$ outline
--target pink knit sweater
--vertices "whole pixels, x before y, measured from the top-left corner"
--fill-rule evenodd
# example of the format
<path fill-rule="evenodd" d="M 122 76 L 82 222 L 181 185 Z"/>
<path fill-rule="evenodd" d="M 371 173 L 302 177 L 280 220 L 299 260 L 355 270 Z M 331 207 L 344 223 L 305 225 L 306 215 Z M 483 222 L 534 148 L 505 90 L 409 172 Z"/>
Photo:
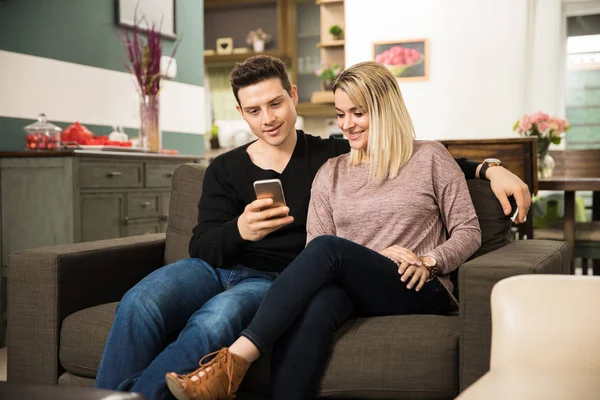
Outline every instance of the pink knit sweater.
<path fill-rule="evenodd" d="M 453 288 L 448 274 L 457 268 L 480 247 L 481 232 L 463 172 L 443 145 L 434 141 L 415 141 L 413 155 L 395 178 L 378 183 L 369 179 L 368 166 L 348 166 L 348 154 L 328 160 L 320 169 L 313 182 L 307 222 L 307 242 L 320 235 L 336 235 L 377 251 L 396 245 L 409 249 L 418 256 L 429 255 L 436 259 L 440 281 L 451 294 Z"/>

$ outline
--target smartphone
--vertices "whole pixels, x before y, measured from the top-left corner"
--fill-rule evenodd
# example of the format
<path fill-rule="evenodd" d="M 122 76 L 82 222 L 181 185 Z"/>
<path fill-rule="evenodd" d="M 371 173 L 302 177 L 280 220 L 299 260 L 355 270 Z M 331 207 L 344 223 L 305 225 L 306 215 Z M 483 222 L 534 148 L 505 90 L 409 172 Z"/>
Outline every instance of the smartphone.
<path fill-rule="evenodd" d="M 254 187 L 257 199 L 272 198 L 274 203 L 268 208 L 281 207 L 286 205 L 284 194 L 281 182 L 279 179 L 269 179 L 267 180 L 260 180 L 254 182 Z"/>

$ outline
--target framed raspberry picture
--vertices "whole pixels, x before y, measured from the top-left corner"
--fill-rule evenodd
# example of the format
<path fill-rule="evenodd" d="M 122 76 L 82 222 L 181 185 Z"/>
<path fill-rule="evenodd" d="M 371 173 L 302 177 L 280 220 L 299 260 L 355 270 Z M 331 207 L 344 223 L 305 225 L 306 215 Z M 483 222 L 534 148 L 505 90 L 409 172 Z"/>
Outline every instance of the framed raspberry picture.
<path fill-rule="evenodd" d="M 401 40 L 373 43 L 373 59 L 385 65 L 394 75 L 400 81 L 414 81 L 427 80 L 429 75 L 429 39 L 412 39 L 410 40 Z"/>

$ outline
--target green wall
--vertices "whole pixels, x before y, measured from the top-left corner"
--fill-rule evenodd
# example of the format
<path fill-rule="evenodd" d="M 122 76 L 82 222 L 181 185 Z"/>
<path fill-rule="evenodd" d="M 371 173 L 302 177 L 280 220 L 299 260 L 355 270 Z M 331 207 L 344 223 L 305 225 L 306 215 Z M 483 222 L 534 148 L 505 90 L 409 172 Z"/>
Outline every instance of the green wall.
<path fill-rule="evenodd" d="M 124 63 L 125 53 L 119 37 L 122 28 L 115 25 L 115 0 L 0 0 L 0 49 L 118 71 L 125 71 Z M 203 45 L 204 41 L 203 14 L 203 0 L 176 0 L 176 26 L 178 37 L 181 41 L 176 54 L 178 72 L 175 81 L 202 86 L 204 79 Z M 172 53 L 175 41 L 163 38 L 163 54 L 168 55 Z"/>
<path fill-rule="evenodd" d="M 115 0 L 0 0 L 0 50 L 31 55 L 111 70 L 125 72 L 125 53 L 120 36 L 124 29 L 115 25 Z M 203 0 L 176 0 L 176 30 L 180 42 L 175 57 L 177 61 L 177 76 L 174 81 L 199 86 L 204 85 L 204 22 Z M 0 151 L 12 151 L 24 149 L 24 136 L 23 127 L 33 122 L 37 116 L 32 114 L 31 119 L 14 118 L 3 116 L 0 109 Z M 177 132 L 163 131 L 163 144 L 165 148 L 178 150 L 183 154 L 202 154 L 204 149 L 204 136 Z M 109 126 L 84 124 L 96 135 L 108 134 L 113 129 Z M 176 43 L 173 39 L 163 39 L 163 55 L 170 55 Z M 51 121 L 64 128 L 75 121 Z M 131 136 L 137 136 L 137 130 L 131 129 L 125 131 Z"/>

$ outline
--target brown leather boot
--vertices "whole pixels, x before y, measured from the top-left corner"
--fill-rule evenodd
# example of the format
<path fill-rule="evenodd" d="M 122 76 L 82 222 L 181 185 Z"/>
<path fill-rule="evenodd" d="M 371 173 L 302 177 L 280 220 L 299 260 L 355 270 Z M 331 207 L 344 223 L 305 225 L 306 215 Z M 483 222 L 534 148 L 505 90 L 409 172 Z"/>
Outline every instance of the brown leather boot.
<path fill-rule="evenodd" d="M 226 347 L 218 351 L 209 354 L 203 357 L 200 361 L 200 368 L 186 375 L 178 375 L 174 376 L 170 373 L 166 375 L 166 381 L 169 389 L 174 396 L 179 400 L 228 400 L 236 398 L 234 394 L 238 389 L 251 363 L 238 356 L 230 353 Z M 203 363 L 203 361 L 211 356 L 215 356 L 210 361 Z"/>

